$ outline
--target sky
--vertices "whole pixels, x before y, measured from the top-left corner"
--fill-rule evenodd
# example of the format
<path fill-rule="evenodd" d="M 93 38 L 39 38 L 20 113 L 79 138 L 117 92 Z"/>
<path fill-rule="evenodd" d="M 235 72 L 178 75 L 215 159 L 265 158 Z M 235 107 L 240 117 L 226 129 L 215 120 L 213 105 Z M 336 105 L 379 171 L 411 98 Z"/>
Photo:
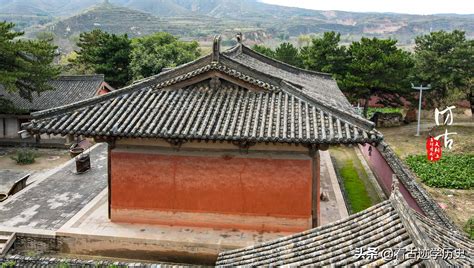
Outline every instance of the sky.
<path fill-rule="evenodd" d="M 362 12 L 388 12 L 414 14 L 420 14 L 424 15 L 431 14 L 447 13 L 468 14 L 474 14 L 474 0 L 260 0 L 266 3 L 287 6 L 319 10 L 336 10 Z"/>

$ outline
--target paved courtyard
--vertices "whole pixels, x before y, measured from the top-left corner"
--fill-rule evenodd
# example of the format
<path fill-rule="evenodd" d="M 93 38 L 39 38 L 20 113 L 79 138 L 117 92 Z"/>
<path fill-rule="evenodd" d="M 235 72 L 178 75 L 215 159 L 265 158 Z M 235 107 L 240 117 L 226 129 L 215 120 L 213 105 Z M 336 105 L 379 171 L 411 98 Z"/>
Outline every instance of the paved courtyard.
<path fill-rule="evenodd" d="M 52 230 L 57 230 L 103 190 L 107 187 L 107 144 L 98 144 L 90 151 L 91 163 L 91 170 L 83 174 L 75 174 L 75 162 L 71 161 L 61 167 L 49 177 L 39 179 L 26 188 L 0 204 L 0 227 L 26 227 L 35 229 Z"/>
<path fill-rule="evenodd" d="M 46 234 L 63 238 L 69 253 L 83 255 L 123 256 L 123 250 L 128 249 L 136 255 L 142 252 L 146 258 L 163 261 L 170 261 L 169 256 L 179 256 L 178 261 L 186 260 L 184 254 L 199 254 L 205 256 L 215 256 L 223 250 L 243 247 L 288 235 L 289 233 L 261 232 L 224 229 L 198 228 L 190 228 L 179 226 L 168 226 L 116 223 L 110 222 L 107 213 L 107 144 L 96 144 L 90 151 L 92 169 L 84 174 L 75 174 L 75 162 L 72 160 L 38 177 L 24 189 L 0 204 L 0 231 L 11 230 L 18 232 L 27 232 L 31 234 Z M 326 224 L 346 217 L 347 213 L 328 152 L 321 152 L 321 189 L 330 199 L 321 203 L 321 224 Z"/>

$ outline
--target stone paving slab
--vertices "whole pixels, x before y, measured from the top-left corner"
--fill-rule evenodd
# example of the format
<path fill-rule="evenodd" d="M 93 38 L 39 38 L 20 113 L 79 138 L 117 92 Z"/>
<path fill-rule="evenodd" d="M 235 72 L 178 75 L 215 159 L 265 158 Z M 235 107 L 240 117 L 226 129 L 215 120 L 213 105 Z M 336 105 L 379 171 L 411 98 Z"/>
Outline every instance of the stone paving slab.
<path fill-rule="evenodd" d="M 83 174 L 75 174 L 75 163 L 74 159 L 71 160 L 50 176 L 29 186 L 17 194 L 12 199 L 8 200 L 0 205 L 0 229 L 3 227 L 24 227 L 36 229 L 53 230 L 57 230 L 103 190 L 107 187 L 107 144 L 98 144 L 90 149 L 91 166 L 91 170 Z"/>
<path fill-rule="evenodd" d="M 30 173 L 25 171 L 10 170 L 6 169 L 7 170 L 0 170 L 0 194 L 7 194 L 10 190 L 15 184 L 15 182 L 21 179 Z"/>

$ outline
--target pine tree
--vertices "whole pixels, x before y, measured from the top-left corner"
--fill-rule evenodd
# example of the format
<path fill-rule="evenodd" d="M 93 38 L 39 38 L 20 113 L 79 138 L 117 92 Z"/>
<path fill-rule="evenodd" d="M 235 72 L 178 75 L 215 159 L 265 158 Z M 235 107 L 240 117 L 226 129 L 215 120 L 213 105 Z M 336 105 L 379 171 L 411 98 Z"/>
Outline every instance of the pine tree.
<path fill-rule="evenodd" d="M 0 22 L 0 83 L 8 92 L 18 92 L 22 97 L 31 101 L 34 92 L 39 94 L 42 92 L 53 88 L 46 83 L 51 79 L 55 77 L 59 74 L 59 68 L 53 65 L 53 61 L 57 47 L 53 46 L 46 40 L 17 40 L 25 33 L 13 31 L 14 23 Z"/>
<path fill-rule="evenodd" d="M 126 34 L 122 35 L 109 34 L 98 29 L 96 29 L 90 32 L 81 33 L 79 41 L 76 45 L 81 49 L 75 52 L 79 55 L 70 61 L 79 69 L 92 70 L 93 73 L 104 74 L 105 80 L 112 86 L 117 87 L 121 87 L 127 84 L 130 79 L 130 73 L 129 69 L 131 48 L 131 43 Z"/>
<path fill-rule="evenodd" d="M 412 56 L 407 52 L 396 47 L 397 41 L 389 39 L 363 38 L 358 42 L 353 42 L 348 49 L 348 54 L 350 62 L 348 66 L 348 70 L 344 77 L 338 81 L 344 91 L 356 99 L 365 99 L 364 112 L 364 116 L 367 116 L 369 98 L 375 95 L 383 99 L 394 100 L 393 96 L 406 95 L 410 90 L 408 80 L 413 64 Z"/>

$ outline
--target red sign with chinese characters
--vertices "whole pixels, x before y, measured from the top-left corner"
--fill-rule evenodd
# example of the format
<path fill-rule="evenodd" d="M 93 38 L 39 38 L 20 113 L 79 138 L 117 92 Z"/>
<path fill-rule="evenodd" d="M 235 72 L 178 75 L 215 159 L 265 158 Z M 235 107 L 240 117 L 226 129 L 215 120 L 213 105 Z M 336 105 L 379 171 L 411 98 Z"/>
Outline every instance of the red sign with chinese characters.
<path fill-rule="evenodd" d="M 426 146 L 427 156 L 428 160 L 433 161 L 433 162 L 437 161 L 441 158 L 442 152 L 441 142 L 433 137 L 429 137 L 428 139 L 427 137 Z"/>

